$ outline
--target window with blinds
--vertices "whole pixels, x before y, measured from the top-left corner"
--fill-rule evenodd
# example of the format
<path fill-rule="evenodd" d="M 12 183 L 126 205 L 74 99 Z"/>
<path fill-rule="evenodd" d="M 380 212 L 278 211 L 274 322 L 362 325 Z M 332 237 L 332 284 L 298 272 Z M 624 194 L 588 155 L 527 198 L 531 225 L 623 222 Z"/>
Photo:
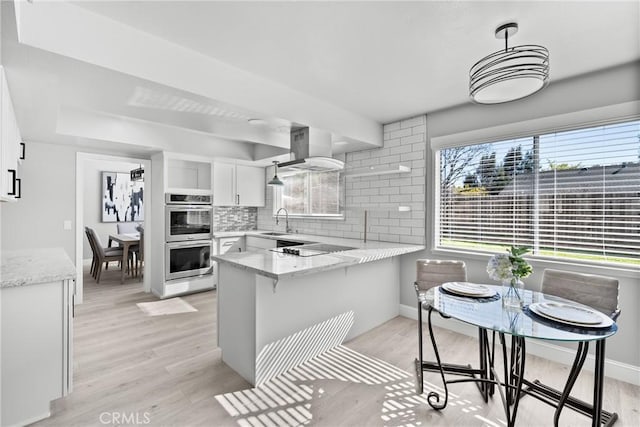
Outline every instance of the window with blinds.
<path fill-rule="evenodd" d="M 443 149 L 438 152 L 440 173 L 439 186 L 439 202 L 436 225 L 438 247 L 495 251 L 513 245 L 530 247 L 534 255 L 595 261 L 640 265 L 640 120 L 622 123 L 538 135 L 504 141 Z"/>
<path fill-rule="evenodd" d="M 303 171 L 292 173 L 282 173 L 281 178 L 284 184 L 282 187 L 274 186 L 274 214 L 281 208 L 285 208 L 290 216 L 327 217 L 344 218 L 344 177 L 337 171 Z"/>

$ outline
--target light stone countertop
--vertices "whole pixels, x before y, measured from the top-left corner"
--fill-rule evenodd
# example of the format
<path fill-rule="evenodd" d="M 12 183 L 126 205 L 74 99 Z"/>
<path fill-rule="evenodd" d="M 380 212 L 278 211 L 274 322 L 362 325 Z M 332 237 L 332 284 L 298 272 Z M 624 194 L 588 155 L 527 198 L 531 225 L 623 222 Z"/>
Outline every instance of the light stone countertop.
<path fill-rule="evenodd" d="M 246 231 L 244 235 L 260 237 L 267 239 L 324 243 L 351 247 L 355 249 L 307 257 L 303 257 L 275 252 L 266 249 L 250 252 L 234 253 L 212 256 L 213 260 L 275 279 L 279 279 L 315 273 L 370 262 L 423 250 L 426 246 L 374 241 L 364 242 L 360 240 L 301 234 L 284 234 L 280 236 L 260 235 L 261 231 Z"/>
<path fill-rule="evenodd" d="M 62 248 L 47 248 L 45 249 L 37 249 L 2 251 L 0 259 L 0 288 L 23 286 L 59 281 L 76 278 L 76 269 L 66 253 Z"/>

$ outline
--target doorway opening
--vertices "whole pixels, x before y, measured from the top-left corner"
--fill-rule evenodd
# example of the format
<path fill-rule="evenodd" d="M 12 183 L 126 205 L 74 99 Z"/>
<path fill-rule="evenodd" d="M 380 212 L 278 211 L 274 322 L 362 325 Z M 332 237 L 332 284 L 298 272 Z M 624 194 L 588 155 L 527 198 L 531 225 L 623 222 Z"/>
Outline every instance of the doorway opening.
<path fill-rule="evenodd" d="M 84 272 L 91 265 L 93 254 L 85 233 L 85 226 L 92 227 L 104 247 L 119 234 L 118 230 L 125 230 L 137 224 L 143 224 L 145 230 L 151 230 L 152 212 L 148 207 L 151 206 L 151 161 L 147 159 L 89 153 L 77 153 L 76 162 L 76 228 L 75 232 L 76 242 L 76 303 L 82 303 L 84 298 Z M 145 293 L 150 291 L 149 257 L 145 258 L 142 269 L 135 278 L 127 271 L 127 264 L 120 265 L 123 270 L 115 268 L 127 282 L 135 281 Z M 127 181 L 130 170 L 144 168 L 143 182 L 129 183 L 129 190 L 125 190 L 123 182 Z M 150 253 L 152 235 L 148 231 L 144 235 L 142 253 Z M 105 273 L 104 265 L 99 265 Z M 112 261 L 111 265 L 115 267 L 116 263 Z M 119 182 L 119 189 L 114 183 Z M 112 267 L 110 275 L 114 275 Z M 139 282 L 140 274 L 143 280 Z"/>

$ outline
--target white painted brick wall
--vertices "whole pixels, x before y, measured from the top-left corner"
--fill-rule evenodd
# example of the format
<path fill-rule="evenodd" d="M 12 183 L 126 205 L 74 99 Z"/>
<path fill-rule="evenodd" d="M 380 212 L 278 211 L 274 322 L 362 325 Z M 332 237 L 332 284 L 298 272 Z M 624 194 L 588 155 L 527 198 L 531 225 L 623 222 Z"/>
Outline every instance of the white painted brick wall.
<path fill-rule="evenodd" d="M 363 224 L 364 220 L 364 210 L 368 210 L 368 226 L 367 239 L 372 240 L 417 244 L 425 244 L 425 220 L 426 116 L 423 115 L 384 125 L 383 133 L 384 144 L 382 148 L 355 152 L 346 154 L 346 169 L 352 169 L 370 166 L 391 166 L 404 165 L 412 168 L 411 173 L 347 178 L 345 186 L 346 218 L 342 220 L 316 219 L 290 219 L 290 226 L 301 233 L 360 239 L 364 236 Z M 273 216 L 273 192 L 268 188 L 265 208 L 258 209 L 258 228 L 284 230 L 284 221 L 276 227 Z M 397 210 L 399 205 L 411 207 L 411 212 L 401 212 Z"/>

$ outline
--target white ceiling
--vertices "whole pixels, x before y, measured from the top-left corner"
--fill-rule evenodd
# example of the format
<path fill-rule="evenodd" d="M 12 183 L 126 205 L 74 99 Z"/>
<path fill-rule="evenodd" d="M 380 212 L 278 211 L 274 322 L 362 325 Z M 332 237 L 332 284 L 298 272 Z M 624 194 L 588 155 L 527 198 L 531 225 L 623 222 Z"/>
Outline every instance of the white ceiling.
<path fill-rule="evenodd" d="M 120 144 L 141 145 L 123 133 L 107 137 L 105 122 L 111 130 L 116 119 L 130 128 L 168 126 L 189 135 L 196 147 L 214 147 L 230 157 L 265 158 L 284 152 L 288 141 L 286 128 L 292 123 L 315 125 L 334 132 L 334 140 L 350 140 L 335 150 L 363 149 L 381 143 L 374 136 L 380 124 L 468 102 L 468 69 L 479 58 L 504 46 L 492 35 L 496 26 L 514 20 L 521 26 L 513 44 L 542 44 L 550 50 L 552 82 L 640 59 L 640 11 L 638 2 L 584 1 L 538 2 L 507 1 L 341 2 L 256 2 L 180 1 L 43 3 L 25 3 L 20 30 L 26 45 L 12 42 L 15 23 L 3 26 L 3 58 L 17 105 L 19 123 L 25 136 L 62 142 L 66 138 L 105 140 Z M 128 33 L 132 35 L 128 42 L 149 55 L 148 64 L 162 64 L 151 70 L 129 66 L 140 54 L 126 63 L 105 45 L 119 42 L 126 57 Z M 192 76 L 184 66 L 203 57 L 210 61 L 202 67 L 203 76 Z M 94 132 L 80 131 L 80 120 L 86 121 L 90 112 L 103 126 L 94 126 Z M 268 119 L 269 125 L 255 128 L 246 123 L 248 116 Z M 49 98 L 42 107 L 29 102 L 43 93 Z M 166 56 L 153 48 L 159 40 L 166 48 Z M 71 28 L 67 38 L 59 35 L 61 28 Z M 36 20 L 39 10 L 48 20 Z M 245 150 L 235 151 L 232 144 L 241 145 Z M 226 74 L 214 73 L 224 65 Z M 209 64 L 211 81 L 205 81 Z M 149 142 L 147 150 L 160 148 Z M 21 69 L 21 78 L 11 71 Z M 169 77 L 167 70 L 177 71 Z"/>

